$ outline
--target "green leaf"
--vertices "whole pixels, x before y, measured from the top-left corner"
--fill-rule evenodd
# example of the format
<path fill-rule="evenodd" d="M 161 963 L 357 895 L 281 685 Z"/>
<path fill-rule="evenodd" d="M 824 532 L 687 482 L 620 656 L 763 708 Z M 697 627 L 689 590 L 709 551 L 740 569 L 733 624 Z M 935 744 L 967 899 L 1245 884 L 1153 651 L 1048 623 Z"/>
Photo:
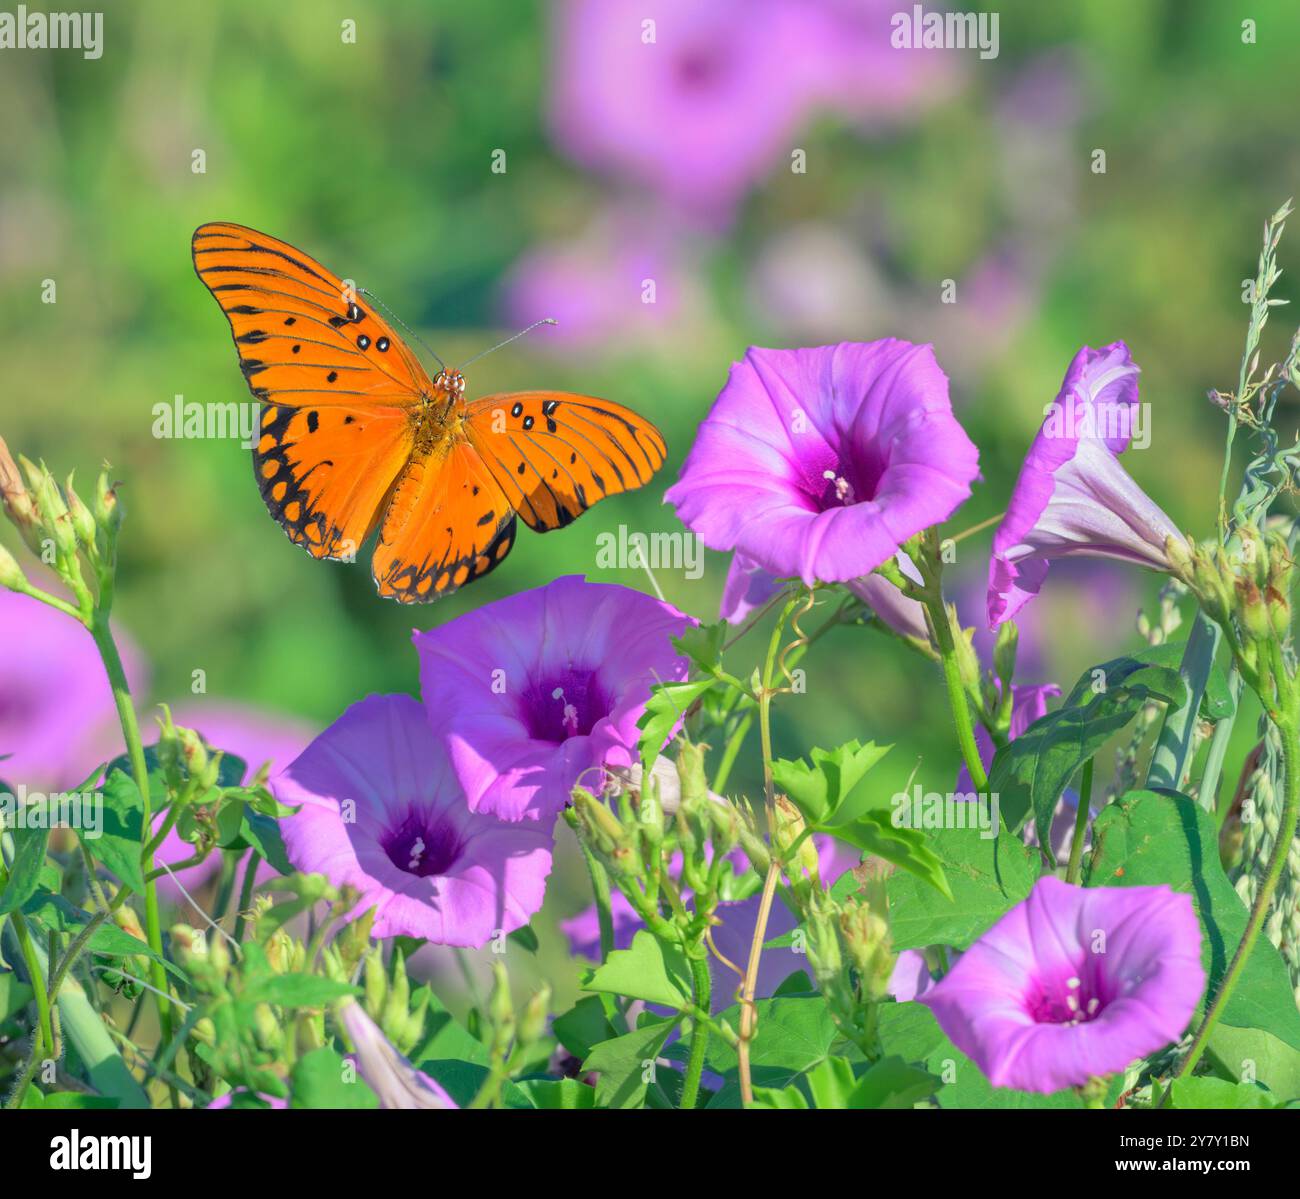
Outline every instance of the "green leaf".
<path fill-rule="evenodd" d="M 868 806 L 884 806 L 889 800 L 866 794 L 865 799 L 846 807 L 847 799 L 868 772 L 892 748 L 868 742 L 864 745 L 855 739 L 829 751 L 816 748 L 810 752 L 810 761 L 777 759 L 772 764 L 773 777 L 777 787 L 796 804 L 809 822 L 831 831 L 830 826 L 846 825 L 857 819 Z"/>
<path fill-rule="evenodd" d="M 636 1030 L 594 1046 L 583 1062 L 583 1070 L 597 1072 L 596 1106 L 603 1108 L 635 1108 L 644 1106 L 651 1079 L 658 1067 L 656 1063 L 668 1034 L 678 1022 L 674 1020 L 649 1021 Z"/>
<path fill-rule="evenodd" d="M 91 914 L 75 906 L 62 896 L 39 890 L 24 905 L 23 912 L 44 935 L 50 931 L 69 936 L 76 936 L 92 918 Z M 143 955 L 160 963 L 181 982 L 189 983 L 186 973 L 164 957 L 154 953 L 149 945 L 121 929 L 109 919 L 97 926 L 86 946 L 91 953 L 116 957 Z"/>
<path fill-rule="evenodd" d="M 14 854 L 9 870 L 9 880 L 0 895 L 0 916 L 21 908 L 38 888 L 45 859 L 48 837 L 48 828 L 33 828 L 16 827 L 7 830 L 13 838 Z"/>
<path fill-rule="evenodd" d="M 1082 1102 L 1074 1091 L 1067 1089 L 1047 1096 L 992 1086 L 974 1063 L 962 1054 L 945 1035 L 929 1009 L 918 1002 L 884 1004 L 880 1011 L 879 1032 L 884 1053 L 923 1068 L 930 1076 L 936 1100 L 941 1108 L 984 1108 L 1007 1109 L 1038 1108 L 1082 1108 Z"/>
<path fill-rule="evenodd" d="M 457 1059 L 486 1066 L 489 1060 L 488 1048 L 461 1024 L 428 987 L 424 986 L 414 992 L 410 1001 L 413 1008 L 421 1002 L 425 991 L 429 993 L 424 1032 L 422 1037 L 409 1059 L 416 1062 L 427 1059 Z"/>
<path fill-rule="evenodd" d="M 828 1007 L 820 995 L 788 996 L 757 1001 L 759 1034 L 751 1044 L 751 1074 L 755 1084 L 779 1089 L 787 1086 L 828 1058 L 838 1033 Z M 739 1103 L 738 1060 L 735 1050 L 715 1036 L 710 1041 L 707 1061 L 710 1067 L 725 1077 L 724 1085 L 709 1103 L 709 1107 L 735 1106 Z M 717 1018 L 735 1028 L 739 1027 L 740 1007 L 734 1004 Z"/>
<path fill-rule="evenodd" d="M 890 816 L 883 812 L 870 812 L 849 825 L 826 830 L 836 837 L 866 852 L 891 862 L 937 890 L 945 898 L 952 900 L 952 891 L 941 860 L 927 841 L 926 835 L 918 830 L 895 826 Z"/>
<path fill-rule="evenodd" d="M 1216 721 L 1232 715 L 1236 707 L 1228 682 L 1226 673 L 1221 665 L 1213 664 L 1201 703 L 1201 715 L 1208 720 Z M 1124 659 L 1117 659 L 1100 668 L 1104 670 L 1126 660 L 1145 665 L 1154 665 L 1177 670 L 1181 664 L 1186 647 L 1186 639 L 1174 642 L 1168 642 L 1136 652 Z"/>
<path fill-rule="evenodd" d="M 240 828 L 242 840 L 254 849 L 280 874 L 286 876 L 293 873 L 294 868 L 287 857 L 278 821 L 262 813 L 246 810 Z"/>
<path fill-rule="evenodd" d="M 1169 1106 L 1175 1109 L 1270 1109 L 1282 1106 L 1280 1102 L 1260 1087 L 1247 1083 L 1236 1083 L 1212 1077 L 1195 1077 L 1173 1080 Z"/>
<path fill-rule="evenodd" d="M 685 955 L 678 947 L 665 945 L 646 930 L 637 930 L 629 949 L 612 951 L 604 964 L 591 971 L 583 985 L 586 990 L 615 994 L 680 1009 L 690 1005 L 692 991 L 689 966 Z"/>
<path fill-rule="evenodd" d="M 312 1051 L 299 1058 L 293 1068 L 291 1078 L 291 1106 L 295 1108 L 324 1109 L 378 1109 L 379 1099 L 362 1078 L 356 1075 L 355 1067 L 344 1059 L 333 1049 L 327 1046 Z"/>
<path fill-rule="evenodd" d="M 944 828 L 930 833 L 929 846 L 938 858 L 951 891 L 951 900 L 910 874 L 895 874 L 886 883 L 890 904 L 890 922 L 894 948 L 899 949 L 941 944 L 964 950 L 1010 908 L 1028 896 L 1036 877 L 1032 854 L 1019 839 L 1002 829 L 996 837 L 987 837 L 979 828 Z"/>
<path fill-rule="evenodd" d="M 728 628 L 728 621 L 722 620 L 713 624 L 691 626 L 679 637 L 670 639 L 674 648 L 691 659 L 693 663 L 706 673 L 713 673 L 719 666 Z"/>
<path fill-rule="evenodd" d="M 1175 670 L 1160 666 L 1146 665 L 1134 658 L 1120 658 L 1084 673 L 1061 708 L 1035 721 L 1022 735 L 997 751 L 988 779 L 988 791 L 999 796 L 1001 817 L 1010 831 L 1016 834 L 1032 813 L 1041 846 L 1050 844 L 1050 827 L 1059 799 L 1074 773 L 1151 701 L 1182 703 L 1186 686 Z"/>
<path fill-rule="evenodd" d="M 525 925 L 509 934 L 507 939 L 519 946 L 529 953 L 536 954 L 540 946 L 539 938 L 531 925 Z"/>
<path fill-rule="evenodd" d="M 1208 974 L 1207 995 L 1214 995 L 1244 931 L 1249 913 L 1221 868 L 1215 819 L 1191 799 L 1171 793 L 1130 791 L 1103 809 L 1094 822 L 1093 847 L 1086 871 L 1085 886 L 1133 886 L 1167 884 L 1190 895 L 1202 926 L 1202 958 Z M 1259 937 L 1220 1019 L 1220 1026 L 1266 1030 L 1292 1048 L 1300 1051 L 1300 1019 L 1286 966 L 1268 939 Z"/>
<path fill-rule="evenodd" d="M 897 1056 L 890 1056 L 875 1062 L 859 1079 L 845 1106 L 851 1109 L 907 1109 L 933 1094 L 941 1081 L 926 1070 L 910 1065 Z"/>
<path fill-rule="evenodd" d="M 79 828 L 78 834 L 91 857 L 105 866 L 136 894 L 144 894 L 146 887 L 141 862 L 144 822 L 143 802 L 134 780 L 120 769 L 112 769 L 103 787 L 103 826 L 98 835 L 92 835 L 93 830 Z"/>
<path fill-rule="evenodd" d="M 715 685 L 715 679 L 709 678 L 696 681 L 663 683 L 653 688 L 645 709 L 636 726 L 642 730 L 638 745 L 643 771 L 648 774 L 678 722 L 693 703 Z"/>
<path fill-rule="evenodd" d="M 0 975 L 0 1023 L 4 1022 L 34 999 L 34 992 L 28 984 L 23 982 L 11 971 L 2 971 Z"/>
<path fill-rule="evenodd" d="M 1283 1102 L 1300 1099 L 1300 1051 L 1287 1044 L 1267 1030 L 1237 1028 L 1220 1022 L 1212 1032 L 1207 1045 L 1207 1057 L 1232 1081 L 1258 1082 Z"/>
<path fill-rule="evenodd" d="M 270 974 L 253 979 L 246 984 L 239 997 L 242 1002 L 252 1004 L 263 1002 L 282 1007 L 317 1007 L 347 995 L 360 995 L 360 989 L 343 982 L 304 973 Z"/>
<path fill-rule="evenodd" d="M 576 1079 L 567 1078 L 559 1080 L 525 1079 L 514 1084 L 535 1108 L 550 1110 L 588 1110 L 596 1107 L 596 1089 Z"/>
<path fill-rule="evenodd" d="M 572 1056 L 580 1061 L 586 1058 L 594 1046 L 617 1035 L 607 1019 L 602 1001 L 598 996 L 588 996 L 581 999 L 568 1011 L 556 1017 L 552 1024 L 552 1031 L 561 1044 Z"/>

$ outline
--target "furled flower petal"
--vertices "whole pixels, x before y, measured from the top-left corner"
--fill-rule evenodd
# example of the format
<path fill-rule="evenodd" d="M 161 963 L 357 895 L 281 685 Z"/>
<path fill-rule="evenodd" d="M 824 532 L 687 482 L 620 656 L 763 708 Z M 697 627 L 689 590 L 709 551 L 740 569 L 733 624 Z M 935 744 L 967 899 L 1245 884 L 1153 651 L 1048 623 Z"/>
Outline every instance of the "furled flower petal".
<path fill-rule="evenodd" d="M 354 999 L 345 999 L 339 1009 L 340 1020 L 355 1048 L 358 1073 L 379 1098 L 381 1109 L 454 1109 L 458 1106 L 447 1092 L 436 1081 L 414 1067 L 397 1050 L 361 1006 Z"/>
<path fill-rule="evenodd" d="M 415 634 L 424 702 L 433 730 L 445 745 L 471 809 L 512 821 L 527 818 L 553 820 L 580 779 L 598 790 L 604 767 L 629 767 L 637 761 L 638 722 L 655 683 L 685 679 L 688 663 L 670 644 L 693 622 L 668 604 L 622 586 L 591 583 L 578 576 L 566 576 L 546 586 L 494 602 L 432 630 Z"/>
<path fill-rule="evenodd" d="M 994 537 L 988 589 L 988 617 L 992 628 L 1011 618 L 1038 592 L 1054 558 L 1078 555 L 1108 557 L 1168 572 L 1168 539 L 1182 537 L 1173 521 L 1154 503 L 1120 465 L 1117 458 L 1139 426 L 1138 372 L 1125 343 L 1117 342 L 1098 350 L 1083 346 L 1070 364 L 1060 391 L 1028 453 L 1005 516 Z"/>
<path fill-rule="evenodd" d="M 967 497 L 978 472 L 976 449 L 952 414 L 946 379 L 929 346 L 886 340 L 788 351 L 751 348 L 733 368 L 687 456 L 680 478 L 664 495 L 682 519 L 711 549 L 739 552 L 777 577 L 801 577 L 805 583 L 845 581 L 865 576 L 897 552 L 906 538 L 947 518 Z"/>
<path fill-rule="evenodd" d="M 929 642 L 930 636 L 923 603 L 904 595 L 893 583 L 879 574 L 873 573 L 848 582 L 847 589 L 869 607 L 877 618 L 901 636 Z M 897 556 L 898 565 L 905 576 L 918 583 L 922 581 L 919 572 L 907 554 L 900 552 Z"/>
<path fill-rule="evenodd" d="M 760 608 L 781 590 L 781 581 L 741 553 L 736 553 L 732 557 L 724 587 L 719 613 L 720 618 L 734 624 L 740 624 L 754 611 Z"/>
<path fill-rule="evenodd" d="M 351 707 L 271 783 L 279 801 L 302 809 L 280 822 L 288 858 L 298 870 L 324 874 L 336 885 L 351 884 L 363 892 L 354 916 L 376 906 L 375 937 L 409 935 L 440 944 L 475 947 L 524 925 L 541 906 L 551 863 L 551 833 L 531 820 L 512 824 L 470 811 L 440 742 L 432 735 L 422 706 L 409 696 L 372 696 Z"/>
<path fill-rule="evenodd" d="M 921 997 L 955 1045 L 975 1062 L 994 1085 L 1047 1094 L 1115 1073 L 1181 1037 L 1202 995 L 1206 979 L 1200 956 L 1201 930 L 1189 896 L 1165 886 L 1081 888 L 1047 875 L 1036 883 L 1028 898 L 1008 912 L 970 948 L 941 980 Z"/>

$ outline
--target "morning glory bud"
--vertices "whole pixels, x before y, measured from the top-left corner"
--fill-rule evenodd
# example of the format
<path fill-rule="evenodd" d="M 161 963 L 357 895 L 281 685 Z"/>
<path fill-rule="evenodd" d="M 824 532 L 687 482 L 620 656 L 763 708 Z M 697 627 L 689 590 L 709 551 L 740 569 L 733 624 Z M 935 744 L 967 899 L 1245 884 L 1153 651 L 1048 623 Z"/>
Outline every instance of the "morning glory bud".
<path fill-rule="evenodd" d="M 27 582 L 24 574 L 17 562 L 4 546 L 0 544 L 0 585 L 11 590 L 20 591 L 26 588 Z"/>

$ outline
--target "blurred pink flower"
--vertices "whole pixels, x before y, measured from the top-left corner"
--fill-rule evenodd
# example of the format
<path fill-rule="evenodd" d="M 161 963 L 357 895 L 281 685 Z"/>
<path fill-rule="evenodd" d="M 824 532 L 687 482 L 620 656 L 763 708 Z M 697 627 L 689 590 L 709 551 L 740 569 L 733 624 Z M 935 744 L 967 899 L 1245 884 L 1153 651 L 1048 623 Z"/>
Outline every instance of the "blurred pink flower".
<path fill-rule="evenodd" d="M 96 765 L 94 744 L 96 733 L 117 720 L 112 694 L 101 659 L 87 630 L 70 617 L 28 597 L 0 589 L 0 756 L 0 780 L 34 790 L 71 787 L 81 782 Z M 138 692 L 145 685 L 146 671 L 140 655 L 119 630 L 117 639 L 131 689 Z"/>
<path fill-rule="evenodd" d="M 508 325 L 520 327 L 547 316 L 559 323 L 536 338 L 537 347 L 570 349 L 573 345 L 600 342 L 639 343 L 665 332 L 682 319 L 683 313 L 698 305 L 698 293 L 674 245 L 680 241 L 665 230 L 647 229 L 645 221 L 623 211 L 598 220 L 571 241 L 545 243 L 529 250 L 513 266 L 504 284 L 503 313 Z"/>
<path fill-rule="evenodd" d="M 648 188 L 672 204 L 714 222 L 725 222 L 744 193 L 797 148 L 793 137 L 814 109 L 833 107 L 861 121 L 914 112 L 920 99 L 939 93 L 954 64 L 948 54 L 900 52 L 889 45 L 894 0 L 676 0 L 568 0 L 557 8 L 550 121 L 558 144 L 579 162 Z"/>

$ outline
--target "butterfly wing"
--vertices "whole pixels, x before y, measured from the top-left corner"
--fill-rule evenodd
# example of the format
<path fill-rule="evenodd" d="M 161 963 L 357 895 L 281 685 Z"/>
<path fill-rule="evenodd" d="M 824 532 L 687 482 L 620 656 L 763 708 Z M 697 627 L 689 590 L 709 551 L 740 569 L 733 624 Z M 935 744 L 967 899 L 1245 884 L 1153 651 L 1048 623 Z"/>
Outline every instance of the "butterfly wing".
<path fill-rule="evenodd" d="M 328 269 L 289 244 L 236 224 L 210 223 L 195 231 L 192 247 L 195 269 L 229 320 L 242 371 L 253 395 L 262 402 L 259 443 L 253 454 L 256 476 L 267 507 L 292 540 L 317 556 L 349 560 L 377 522 L 384 500 L 411 456 L 414 442 L 410 411 L 432 387 L 422 367 L 389 326 Z"/>
<path fill-rule="evenodd" d="M 540 532 L 565 527 L 599 499 L 643 486 L 665 462 L 666 443 L 656 427 L 629 409 L 602 399 L 551 391 L 529 391 L 486 396 L 467 405 L 463 424 L 470 444 L 479 454 L 509 502 L 529 527 Z"/>
<path fill-rule="evenodd" d="M 515 514 L 507 498 L 478 453 L 462 436 L 455 436 L 427 456 L 411 462 L 393 492 L 372 562 L 372 574 L 380 595 L 405 603 L 422 602 L 440 598 L 496 568 L 513 546 L 516 529 Z"/>

